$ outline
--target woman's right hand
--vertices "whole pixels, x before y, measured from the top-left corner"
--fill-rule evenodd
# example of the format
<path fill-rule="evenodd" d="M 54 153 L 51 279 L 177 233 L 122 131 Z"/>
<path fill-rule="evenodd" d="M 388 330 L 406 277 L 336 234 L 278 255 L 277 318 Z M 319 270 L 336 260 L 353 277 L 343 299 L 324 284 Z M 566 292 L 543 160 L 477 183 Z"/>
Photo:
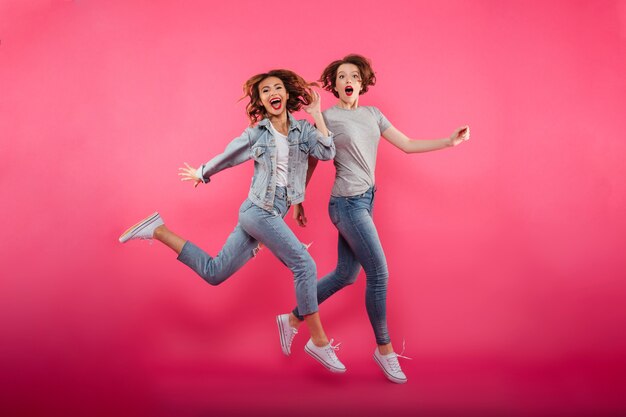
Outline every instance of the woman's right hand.
<path fill-rule="evenodd" d="M 194 187 L 197 187 L 201 182 L 202 184 L 202 180 L 196 175 L 197 169 L 192 167 L 187 163 L 185 161 L 185 167 L 183 167 L 179 168 L 179 172 L 180 171 L 178 175 L 181 177 L 181 181 L 193 181 L 194 183 Z"/>
<path fill-rule="evenodd" d="M 307 223 L 307 219 L 305 215 L 304 207 L 303 207 L 302 203 L 298 203 L 293 206 L 293 218 L 295 219 L 299 226 L 304 227 L 305 227 Z"/>
<path fill-rule="evenodd" d="M 470 130 L 468 125 L 466 125 L 457 129 L 456 129 L 449 139 L 450 146 L 456 146 L 465 141 L 469 140 L 470 136 Z"/>
<path fill-rule="evenodd" d="M 312 115 L 321 114 L 321 98 L 318 92 L 312 89 L 311 88 L 312 94 L 312 101 L 309 105 L 305 106 L 304 105 L 304 109 L 307 113 Z"/>

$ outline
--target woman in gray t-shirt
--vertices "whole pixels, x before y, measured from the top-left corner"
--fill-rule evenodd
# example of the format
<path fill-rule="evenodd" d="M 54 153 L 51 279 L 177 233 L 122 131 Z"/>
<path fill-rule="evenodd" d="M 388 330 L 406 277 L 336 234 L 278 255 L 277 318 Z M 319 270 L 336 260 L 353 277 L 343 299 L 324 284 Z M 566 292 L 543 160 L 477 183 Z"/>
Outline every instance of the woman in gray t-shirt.
<path fill-rule="evenodd" d="M 375 334 L 377 346 L 374 353 L 374 358 L 388 379 L 397 383 L 404 383 L 407 379 L 398 362 L 398 356 L 394 351 L 387 331 L 386 312 L 386 301 L 388 273 L 386 260 L 372 216 L 375 190 L 375 168 L 378 145 L 381 135 L 392 144 L 406 153 L 426 152 L 456 146 L 469 138 L 469 126 L 460 127 L 448 138 L 429 140 L 412 140 L 393 126 L 376 107 L 358 105 L 359 96 L 375 83 L 375 74 L 368 59 L 358 55 L 349 55 L 328 65 L 320 77 L 324 88 L 338 97 L 338 103 L 322 113 L 328 129 L 334 133 L 336 152 L 334 160 L 336 174 L 329 206 L 329 213 L 332 221 L 339 231 L 337 268 L 318 281 L 318 303 L 322 302 L 339 290 L 355 282 L 362 266 L 366 272 L 366 309 Z M 281 342 L 290 344 L 302 319 L 297 308 L 291 313 L 278 316 L 279 328 L 290 327 L 293 331 L 290 338 Z M 306 222 L 302 205 L 295 205 L 294 216 L 302 227 Z M 314 164 L 309 166 L 308 179 L 315 168 Z"/>

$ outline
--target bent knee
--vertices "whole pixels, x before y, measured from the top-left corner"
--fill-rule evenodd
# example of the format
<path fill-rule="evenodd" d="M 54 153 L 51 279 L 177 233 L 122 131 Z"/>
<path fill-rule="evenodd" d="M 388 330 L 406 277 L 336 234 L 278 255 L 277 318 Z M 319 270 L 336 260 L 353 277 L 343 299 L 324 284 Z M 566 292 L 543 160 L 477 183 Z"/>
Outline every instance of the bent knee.
<path fill-rule="evenodd" d="M 225 278 L 222 278 L 210 275 L 204 275 L 200 276 L 210 285 L 213 286 L 217 286 L 224 282 Z"/>
<path fill-rule="evenodd" d="M 337 274 L 341 281 L 346 285 L 351 285 L 355 283 L 361 270 L 361 266 L 357 263 L 347 268 L 337 268 Z"/>
<path fill-rule="evenodd" d="M 203 271 L 203 273 L 199 274 L 209 285 L 214 286 L 218 286 L 229 278 L 231 274 L 212 271 Z"/>
<path fill-rule="evenodd" d="M 317 276 L 317 271 L 315 262 L 311 256 L 308 251 L 304 250 L 294 259 L 293 263 L 289 268 L 296 274 L 300 273 L 304 273 L 306 275 L 310 275 Z"/>

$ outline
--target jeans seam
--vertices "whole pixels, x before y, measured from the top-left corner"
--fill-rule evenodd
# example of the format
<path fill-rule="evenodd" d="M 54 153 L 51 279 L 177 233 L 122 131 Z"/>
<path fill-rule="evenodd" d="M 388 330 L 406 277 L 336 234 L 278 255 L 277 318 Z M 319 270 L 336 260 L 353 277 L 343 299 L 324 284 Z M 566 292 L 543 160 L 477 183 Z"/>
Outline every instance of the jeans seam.
<path fill-rule="evenodd" d="M 366 243 L 366 239 L 365 239 L 360 227 L 357 226 L 353 215 L 358 210 L 349 210 L 349 215 L 350 221 L 354 230 L 356 231 L 361 243 L 364 247 L 368 245 L 364 244 Z M 374 259 L 372 256 L 371 251 L 368 251 L 368 258 L 370 265 L 371 265 L 375 264 Z M 365 210 L 368 214 L 369 215 L 369 212 L 366 208 Z M 362 209 L 357 209 L 360 210 Z M 373 223 L 373 218 L 372 221 Z"/>
<path fill-rule="evenodd" d="M 286 240 L 284 235 L 283 233 L 279 233 L 279 229 L 277 229 L 275 225 L 266 218 L 265 218 L 258 219 L 262 221 L 271 228 L 274 234 L 280 239 L 284 241 Z M 316 310 L 309 313 L 304 313 L 306 314 L 310 314 L 314 313 L 319 310 L 317 308 L 317 310 L 310 305 L 304 306 L 306 311 L 313 310 L 311 309 Z M 311 298 L 314 298 L 317 302 L 317 294 L 314 295 L 316 296 Z M 294 274 L 294 282 L 295 280 L 295 272 Z M 307 294 L 304 298 L 308 298 Z M 283 261 L 279 259 L 282 263 Z"/>

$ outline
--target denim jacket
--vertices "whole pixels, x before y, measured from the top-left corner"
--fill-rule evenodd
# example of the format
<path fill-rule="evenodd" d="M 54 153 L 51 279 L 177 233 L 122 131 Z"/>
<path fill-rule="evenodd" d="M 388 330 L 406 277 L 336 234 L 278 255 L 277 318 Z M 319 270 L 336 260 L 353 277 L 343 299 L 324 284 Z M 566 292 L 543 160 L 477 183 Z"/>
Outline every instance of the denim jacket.
<path fill-rule="evenodd" d="M 254 159 L 254 174 L 248 197 L 255 205 L 272 212 L 276 187 L 277 171 L 276 167 L 277 149 L 274 138 L 270 130 L 270 120 L 266 118 L 259 122 L 256 126 L 247 128 L 241 135 L 230 142 L 223 152 L 198 168 L 196 174 L 205 183 L 210 181 L 211 176 L 225 169 L 242 163 L 250 159 Z M 288 140 L 289 146 L 287 200 L 289 204 L 297 204 L 304 200 L 306 176 L 309 155 L 321 160 L 329 160 L 335 157 L 335 148 L 332 132 L 328 137 L 324 137 L 319 131 L 306 120 L 297 120 L 288 112 L 289 125 Z"/>

